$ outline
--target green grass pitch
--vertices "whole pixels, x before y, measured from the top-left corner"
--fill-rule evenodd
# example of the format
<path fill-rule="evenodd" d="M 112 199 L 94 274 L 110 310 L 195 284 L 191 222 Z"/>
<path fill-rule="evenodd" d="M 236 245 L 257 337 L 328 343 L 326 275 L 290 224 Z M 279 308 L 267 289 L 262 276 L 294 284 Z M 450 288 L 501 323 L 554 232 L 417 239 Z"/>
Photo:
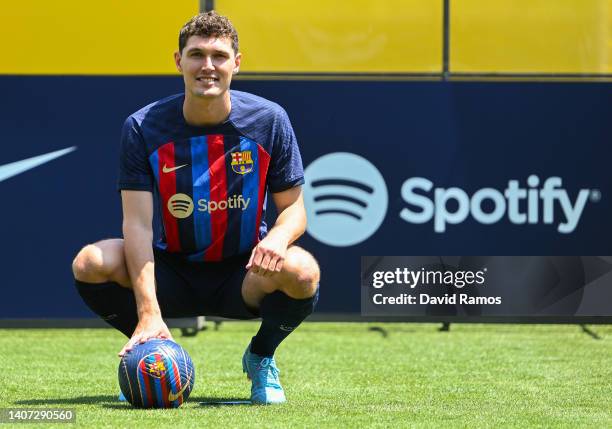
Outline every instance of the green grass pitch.
<path fill-rule="evenodd" d="M 118 391 L 116 354 L 126 339 L 111 329 L 83 330 L 0 330 L 3 369 L 0 376 L 0 408 L 22 407 L 75 408 L 78 426 L 95 427 L 258 428 L 381 427 L 543 427 L 612 427 L 612 326 L 591 326 L 600 338 L 596 339 L 582 332 L 577 325 L 452 325 L 451 332 L 437 332 L 437 324 L 415 324 L 305 323 L 278 348 L 277 359 L 289 403 L 279 406 L 199 406 L 199 401 L 248 399 L 250 385 L 241 370 L 241 358 L 244 348 L 258 327 L 254 322 L 227 322 L 217 331 L 209 330 L 187 339 L 174 330 L 175 339 L 192 355 L 196 368 L 195 387 L 187 403 L 177 410 L 137 410 L 116 401 Z M 382 327 L 387 335 L 368 329 L 374 326 Z"/>

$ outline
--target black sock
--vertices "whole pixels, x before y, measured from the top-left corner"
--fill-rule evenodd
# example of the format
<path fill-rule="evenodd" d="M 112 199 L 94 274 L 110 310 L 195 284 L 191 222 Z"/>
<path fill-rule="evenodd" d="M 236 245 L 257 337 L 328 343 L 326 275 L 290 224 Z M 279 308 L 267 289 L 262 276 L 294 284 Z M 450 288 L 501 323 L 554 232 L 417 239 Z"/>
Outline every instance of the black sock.
<path fill-rule="evenodd" d="M 75 280 L 75 285 L 79 294 L 90 309 L 113 327 L 124 333 L 127 337 L 131 337 L 137 325 L 138 321 L 135 299 L 132 290 L 122 287 L 116 283 L 112 282 L 102 283 L 88 283 Z"/>
<path fill-rule="evenodd" d="M 277 347 L 289 334 L 294 331 L 306 317 L 312 313 L 318 300 L 319 291 L 318 289 L 313 297 L 302 299 L 293 299 L 281 291 L 277 291 L 264 297 L 260 306 L 260 312 L 262 319 L 262 323 L 258 332 L 252 339 L 251 346 L 251 352 L 264 357 L 272 357 Z"/>

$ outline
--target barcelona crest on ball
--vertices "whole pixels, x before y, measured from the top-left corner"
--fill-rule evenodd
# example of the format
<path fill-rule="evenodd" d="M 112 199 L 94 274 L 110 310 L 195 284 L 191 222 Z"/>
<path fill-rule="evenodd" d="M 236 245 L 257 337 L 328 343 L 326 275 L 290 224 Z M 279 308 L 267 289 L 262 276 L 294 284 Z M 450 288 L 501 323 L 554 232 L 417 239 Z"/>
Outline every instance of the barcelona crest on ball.
<path fill-rule="evenodd" d="M 251 150 L 246 150 L 248 151 L 234 152 L 231 153 L 232 160 L 231 161 L 232 170 L 237 173 L 243 175 L 251 172 L 253 168 L 253 161 L 251 155 Z"/>
<path fill-rule="evenodd" d="M 191 359 L 187 352 L 179 345 L 171 340 L 159 339 L 152 339 L 144 343 L 137 345 L 123 356 L 119 366 L 118 373 L 120 388 L 126 399 L 134 406 L 140 408 L 175 408 L 180 406 L 188 397 L 193 387 L 195 379 L 195 370 Z"/>

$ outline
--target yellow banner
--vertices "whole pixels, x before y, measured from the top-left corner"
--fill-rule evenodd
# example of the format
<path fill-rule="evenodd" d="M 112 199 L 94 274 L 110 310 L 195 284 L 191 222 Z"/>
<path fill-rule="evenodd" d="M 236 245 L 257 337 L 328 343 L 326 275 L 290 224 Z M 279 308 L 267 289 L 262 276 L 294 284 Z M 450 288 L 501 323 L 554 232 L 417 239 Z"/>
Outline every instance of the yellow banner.
<path fill-rule="evenodd" d="M 612 0 L 451 0 L 450 72 L 485 73 L 489 72 L 508 73 L 612 73 Z"/>
<path fill-rule="evenodd" d="M 0 18 L 0 74 L 100 74 L 105 75 L 128 74 L 165 74 L 176 73 L 172 53 L 178 49 L 178 33 L 183 24 L 199 11 L 199 0 L 106 0 L 99 3 L 81 0 L 31 0 L 23 1 L 11 0 L 3 2 Z"/>
<path fill-rule="evenodd" d="M 281 74 L 286 73 L 441 73 L 443 42 L 443 0 L 308 0 L 215 0 L 218 12 L 229 16 L 237 28 L 244 58 L 241 70 L 246 72 Z M 197 0 L 109 0 L 96 4 L 80 0 L 30 0 L 21 2 L 12 0 L 4 3 L 0 19 L 0 74 L 154 75 L 176 73 L 172 56 L 177 47 L 178 31 L 185 22 L 198 12 L 201 2 Z M 450 0 L 450 73 L 612 73 L 612 0 Z"/>
<path fill-rule="evenodd" d="M 216 0 L 215 5 L 220 14 L 228 15 L 238 30 L 243 58 L 241 69 L 246 72 L 297 73 L 325 72 L 352 73 L 358 72 L 389 73 L 415 72 L 420 73 L 438 73 L 442 71 L 443 0 L 389 0 L 383 1 L 361 0 Z"/>

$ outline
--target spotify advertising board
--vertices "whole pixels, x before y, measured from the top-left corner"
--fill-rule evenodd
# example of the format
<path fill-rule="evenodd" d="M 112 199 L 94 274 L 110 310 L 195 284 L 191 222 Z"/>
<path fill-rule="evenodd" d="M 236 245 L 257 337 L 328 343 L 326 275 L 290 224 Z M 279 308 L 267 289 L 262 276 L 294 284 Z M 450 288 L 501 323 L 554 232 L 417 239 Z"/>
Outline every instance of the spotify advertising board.
<path fill-rule="evenodd" d="M 322 271 L 320 299 L 314 317 L 342 314 L 354 317 L 489 320 L 493 317 L 546 320 L 559 320 L 589 317 L 609 320 L 612 315 L 612 260 L 604 255 L 612 255 L 612 145 L 612 85 L 601 82 L 492 82 L 281 80 L 235 80 L 234 89 L 250 92 L 277 102 L 286 109 L 298 139 L 307 179 L 303 187 L 308 220 L 307 232 L 297 242 L 317 258 Z M 83 243 L 121 235 L 121 199 L 115 189 L 120 130 L 125 117 L 148 102 L 182 90 L 182 81 L 174 76 L 147 77 L 6 76 L 0 82 L 4 100 L 0 123 L 5 141 L 0 159 L 0 186 L 7 209 L 0 213 L 3 227 L 5 299 L 0 300 L 0 314 L 2 318 L 91 317 L 74 291 L 70 263 Z M 190 201 L 178 195 L 171 208 L 184 217 L 196 211 L 219 209 L 212 201 Z M 95 93 L 97 102 L 82 110 L 83 93 Z M 231 198 L 227 206 L 245 207 L 253 202 Z M 96 119 L 95 133 L 91 126 L 92 114 Z"/>
<path fill-rule="evenodd" d="M 321 310 L 359 312 L 365 319 L 461 320 L 472 321 L 609 321 L 612 314 L 612 259 L 612 255 L 610 146 L 612 127 L 606 115 L 612 90 L 605 84 L 511 83 L 456 83 L 421 85 L 408 83 L 374 85 L 348 97 L 349 88 L 357 84 L 345 83 L 346 88 L 327 88 L 330 93 L 343 93 L 345 104 L 331 113 L 321 97 L 314 104 L 327 113 L 311 112 L 307 128 L 298 136 L 302 145 L 306 170 L 305 199 L 308 217 L 307 237 L 301 242 L 318 257 L 322 268 Z"/>

